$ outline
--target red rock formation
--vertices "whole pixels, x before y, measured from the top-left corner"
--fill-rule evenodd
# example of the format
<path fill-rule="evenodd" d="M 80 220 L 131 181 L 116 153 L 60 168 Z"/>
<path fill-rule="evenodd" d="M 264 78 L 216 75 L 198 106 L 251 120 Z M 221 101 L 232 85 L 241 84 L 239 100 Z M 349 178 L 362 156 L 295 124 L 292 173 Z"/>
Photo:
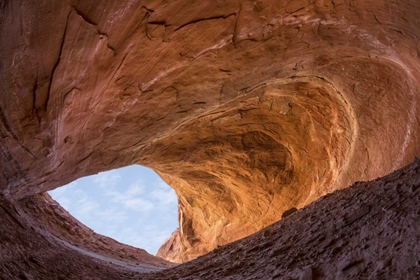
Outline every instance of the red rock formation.
<path fill-rule="evenodd" d="M 225 246 L 195 260 L 164 271 L 145 275 L 144 279 L 288 279 L 417 279 L 420 275 L 419 256 L 420 246 L 418 242 L 420 238 L 420 162 L 418 158 L 416 162 L 386 177 L 370 182 L 357 182 L 352 187 L 332 193 L 319 199 L 313 203 L 284 219 L 248 237 Z"/>
<path fill-rule="evenodd" d="M 175 190 L 179 199 L 179 229 L 159 251 L 159 256 L 178 262 L 193 259 L 218 247 L 253 233 L 278 220 L 290 209 L 303 207 L 321 196 L 360 180 L 369 180 L 386 174 L 412 161 L 419 153 L 419 69 L 418 50 L 420 5 L 410 0 L 395 2 L 384 0 L 351 1 L 347 0 L 319 1 L 302 0 L 282 1 L 131 1 L 36 1 L 0 1 L 0 23 L 1 85 L 0 108 L 1 154 L 0 190 L 12 209 L 18 200 L 27 220 L 42 224 L 45 218 L 35 216 L 23 201 L 34 200 L 40 209 L 48 209 L 52 201 L 32 196 L 58 187 L 79 177 L 135 163 L 154 168 Z M 60 227 L 48 224 L 47 231 L 61 232 Z M 11 215 L 8 223 L 17 215 L 6 206 L 2 209 Z"/>
<path fill-rule="evenodd" d="M 110 251 L 114 244 L 107 248 L 105 242 L 113 242 L 104 238 L 95 244 L 91 239 L 81 243 L 81 239 L 73 239 L 74 245 L 69 244 L 49 233 L 57 234 L 57 227 L 46 225 L 45 218 L 53 220 L 46 223 L 52 225 L 60 221 L 60 217 L 64 217 L 58 205 L 50 204 L 48 208 L 41 207 L 39 201 L 49 200 L 47 196 L 36 196 L 14 206 L 0 196 L 0 241 L 0 276 L 4 279 L 74 279 L 276 279 L 417 279 L 420 274 L 418 259 L 420 231 L 420 159 L 416 162 L 384 178 L 369 182 L 358 182 L 353 186 L 325 196 L 278 222 L 248 237 L 219 248 L 208 254 L 195 260 L 161 272 L 154 272 L 161 264 L 151 258 L 141 260 L 144 255 L 128 256 L 120 255 L 119 250 Z M 60 228 L 59 238 L 68 238 L 71 231 L 65 232 L 66 225 Z M 84 234 L 83 227 L 72 223 L 69 228 L 76 228 L 77 234 Z M 26 206 L 32 214 L 29 218 L 20 208 Z M 88 250 L 84 249 L 86 245 L 93 245 Z"/>

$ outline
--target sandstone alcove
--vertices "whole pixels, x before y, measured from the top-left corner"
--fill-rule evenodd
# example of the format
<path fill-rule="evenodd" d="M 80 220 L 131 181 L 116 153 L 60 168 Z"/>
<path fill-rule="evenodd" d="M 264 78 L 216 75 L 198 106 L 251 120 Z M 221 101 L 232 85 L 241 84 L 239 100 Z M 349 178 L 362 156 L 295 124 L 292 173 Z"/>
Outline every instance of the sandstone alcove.
<path fill-rule="evenodd" d="M 257 278 L 289 276 L 293 278 L 359 279 L 371 275 L 381 278 L 383 271 L 398 278 L 413 278 L 418 271 L 413 261 L 417 248 L 411 236 L 417 237 L 418 161 L 402 170 L 383 179 L 346 188 L 356 182 L 373 180 L 409 164 L 420 154 L 419 75 L 420 4 L 415 1 L 368 0 L 202 1 L 36 1 L 0 1 L 0 31 L 1 77 L 0 118 L 1 126 L 0 173 L 2 224 L 2 272 L 10 278 L 44 278 L 55 273 L 67 278 L 109 277 L 123 279 L 140 277 L 153 279 L 182 278 Z M 172 264 L 94 234 L 69 216 L 44 193 L 81 177 L 133 164 L 151 167 L 177 192 L 179 229 L 162 247 L 158 255 L 174 262 L 194 261 L 158 274 L 142 275 Z M 278 222 L 282 215 L 295 208 L 300 210 Z M 30 276 L 19 275 L 19 271 L 30 271 Z M 382 255 L 380 262 L 373 258 Z"/>

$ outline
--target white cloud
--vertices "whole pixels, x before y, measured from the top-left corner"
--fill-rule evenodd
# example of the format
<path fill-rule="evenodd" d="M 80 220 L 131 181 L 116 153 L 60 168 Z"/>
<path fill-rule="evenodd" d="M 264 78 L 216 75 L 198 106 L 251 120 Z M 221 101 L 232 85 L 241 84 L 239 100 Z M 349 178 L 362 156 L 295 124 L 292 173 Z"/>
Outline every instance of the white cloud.
<path fill-rule="evenodd" d="M 142 195 L 145 191 L 145 190 L 144 186 L 141 185 L 139 181 L 137 181 L 129 186 L 128 190 L 126 192 L 127 195 Z"/>
<path fill-rule="evenodd" d="M 138 184 L 132 184 L 126 191 L 122 192 L 115 190 L 109 190 L 105 192 L 106 196 L 110 197 L 111 201 L 117 203 L 122 204 L 125 208 L 141 212 L 146 212 L 152 210 L 154 207 L 154 203 L 139 196 L 145 191 L 142 186 Z"/>
<path fill-rule="evenodd" d="M 93 182 L 99 185 L 99 187 L 104 188 L 110 188 L 115 186 L 121 179 L 121 177 L 118 171 L 114 170 L 106 172 L 101 172 L 95 176 Z"/>
<path fill-rule="evenodd" d="M 151 253 L 155 253 L 165 239 L 169 237 L 176 226 L 176 216 L 177 199 L 173 190 L 169 188 L 164 182 L 157 182 L 156 177 L 152 177 L 146 172 L 129 167 L 130 172 L 123 170 L 115 170 L 97 174 L 99 175 L 85 177 L 68 185 L 50 192 L 54 199 L 79 220 L 97 232 L 115 239 L 121 242 L 145 249 Z M 149 185 L 142 183 L 147 181 Z"/>
<path fill-rule="evenodd" d="M 74 208 L 74 211 L 75 217 L 83 222 L 85 222 L 91 219 L 92 218 L 92 214 L 100 207 L 99 203 L 93 198 L 89 196 L 86 192 L 78 188 L 71 190 L 67 190 L 68 199 L 72 199 L 73 201 L 72 208 Z M 68 208 L 65 209 L 69 210 Z"/>
<path fill-rule="evenodd" d="M 109 190 L 104 193 L 104 194 L 109 197 L 110 197 L 111 202 L 120 203 L 124 200 L 125 197 L 124 196 L 121 192 L 113 190 Z"/>
<path fill-rule="evenodd" d="M 128 198 L 122 201 L 122 202 L 125 207 L 129 209 L 141 212 L 146 212 L 151 210 L 154 208 L 154 204 L 151 202 L 150 201 L 139 198 Z"/>
<path fill-rule="evenodd" d="M 165 184 L 161 183 L 155 184 L 155 188 L 152 192 L 151 190 L 149 197 L 154 199 L 158 199 L 159 203 L 166 204 L 176 203 L 177 202 L 177 198 L 175 193 L 174 190 Z"/>
<path fill-rule="evenodd" d="M 155 254 L 157 250 L 163 242 L 165 240 L 171 235 L 173 228 L 169 229 L 162 229 L 162 226 L 158 224 L 152 225 L 147 225 L 147 221 L 141 218 L 141 216 L 134 220 L 132 216 L 130 221 L 112 221 L 108 222 L 105 226 L 102 225 L 99 231 L 102 234 L 110 237 L 123 243 L 140 248 L 144 249 L 150 253 Z"/>
<path fill-rule="evenodd" d="M 150 194 L 150 197 L 155 199 L 159 200 L 160 203 L 164 204 L 168 204 L 177 202 L 177 199 L 172 190 L 166 190 L 168 191 L 158 189 L 157 190 L 153 190 Z"/>
<path fill-rule="evenodd" d="M 62 206 L 62 207 L 68 211 L 70 211 L 72 204 L 71 200 L 65 197 L 61 197 L 55 200 Z"/>
<path fill-rule="evenodd" d="M 73 205 L 71 197 L 72 193 L 77 186 L 77 182 L 73 182 L 71 183 L 63 186 L 53 190 L 49 192 L 50 196 L 56 201 L 64 208 L 69 212 Z"/>
<path fill-rule="evenodd" d="M 97 213 L 97 215 L 101 220 L 106 222 L 109 223 L 120 223 L 125 222 L 128 218 L 127 214 L 125 211 L 121 211 L 114 208 L 110 209 L 106 209 L 104 210 L 102 209 L 101 211 Z"/>
<path fill-rule="evenodd" d="M 93 199 L 87 196 L 84 196 L 77 201 L 77 208 L 76 212 L 80 215 L 91 213 L 98 208 L 99 208 L 100 205 Z"/>
<path fill-rule="evenodd" d="M 79 199 L 87 196 L 86 192 L 81 189 L 77 188 L 78 189 L 75 189 L 71 192 L 70 193 L 75 196 L 79 198 Z"/>
<path fill-rule="evenodd" d="M 131 244 L 133 246 L 144 249 L 150 253 L 155 254 L 157 250 L 161 245 L 171 234 L 171 230 L 158 230 L 155 226 L 152 230 L 151 228 L 147 229 L 142 228 L 141 230 L 134 227 L 126 227 L 120 231 L 116 234 L 116 238 L 122 242 L 127 244 Z"/>

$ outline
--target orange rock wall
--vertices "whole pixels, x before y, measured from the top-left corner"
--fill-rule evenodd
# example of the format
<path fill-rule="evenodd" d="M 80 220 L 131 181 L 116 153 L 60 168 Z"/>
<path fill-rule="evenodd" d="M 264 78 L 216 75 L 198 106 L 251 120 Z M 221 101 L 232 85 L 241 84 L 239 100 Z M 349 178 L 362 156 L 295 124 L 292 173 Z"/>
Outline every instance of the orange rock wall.
<path fill-rule="evenodd" d="M 0 2 L 0 51 L 1 57 L 0 142 L 0 190 L 8 199 L 17 200 L 50 190 L 83 176 L 131 164 L 141 164 L 152 168 L 175 189 L 179 199 L 179 231 L 159 251 L 159 256 L 178 262 L 190 260 L 215 248 L 248 235 L 280 219 L 284 212 L 294 207 L 300 208 L 328 192 L 346 187 L 354 181 L 374 179 L 406 164 L 419 154 L 419 55 L 420 5 L 415 1 L 334 0 L 250 1 L 35 1 L 19 0 Z"/>

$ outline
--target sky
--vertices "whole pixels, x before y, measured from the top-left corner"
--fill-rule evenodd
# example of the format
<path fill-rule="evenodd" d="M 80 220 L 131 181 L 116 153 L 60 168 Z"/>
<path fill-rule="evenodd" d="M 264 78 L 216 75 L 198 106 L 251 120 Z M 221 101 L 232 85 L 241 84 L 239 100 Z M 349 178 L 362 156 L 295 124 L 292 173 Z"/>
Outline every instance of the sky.
<path fill-rule="evenodd" d="M 138 165 L 134 165 L 81 178 L 67 185 L 48 192 L 51 197 L 55 200 L 73 216 L 96 232 L 114 239 L 120 242 L 144 249 L 151 254 L 155 255 L 160 246 L 178 226 L 177 213 L 177 199 L 174 191 L 151 169 Z"/>

